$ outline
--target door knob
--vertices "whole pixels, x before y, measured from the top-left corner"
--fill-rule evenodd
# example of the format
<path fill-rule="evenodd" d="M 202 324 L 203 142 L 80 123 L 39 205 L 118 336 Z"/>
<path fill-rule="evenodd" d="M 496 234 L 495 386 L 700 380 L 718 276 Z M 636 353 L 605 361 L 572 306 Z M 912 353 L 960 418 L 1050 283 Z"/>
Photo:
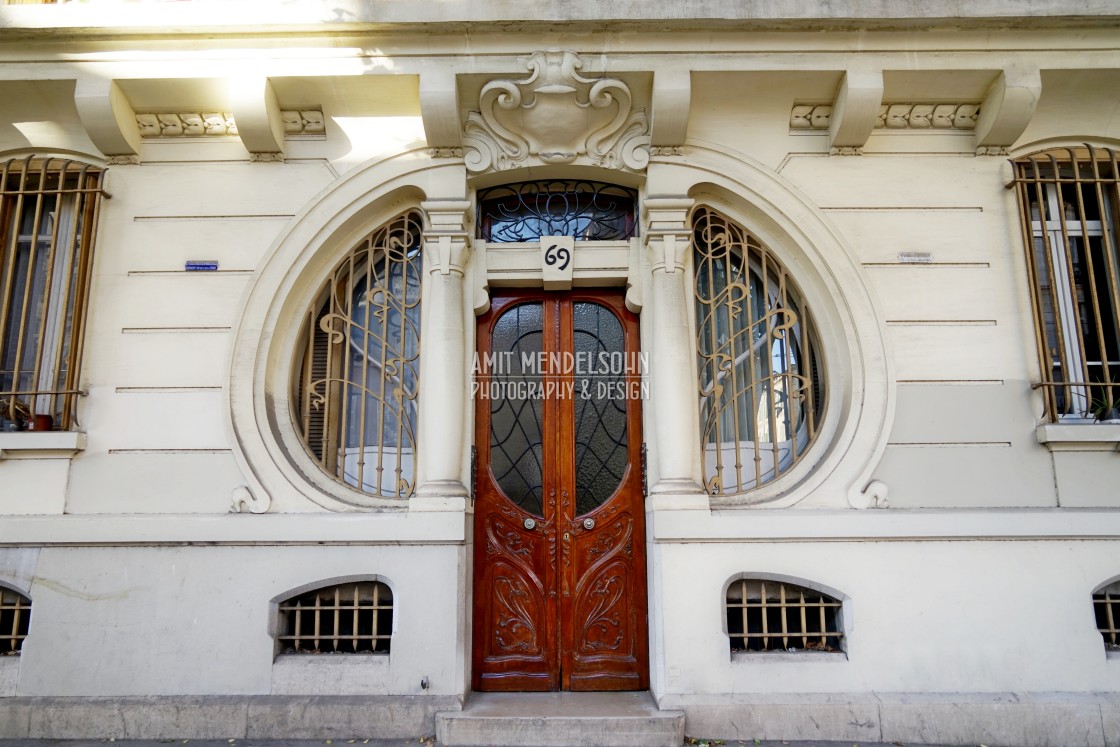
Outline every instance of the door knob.
<path fill-rule="evenodd" d="M 592 518 L 587 518 L 583 520 L 583 525 L 585 529 L 590 530 L 596 526 L 596 521 Z"/>
<path fill-rule="evenodd" d="M 535 528 L 536 524 L 535 520 L 531 518 L 526 518 L 523 523 L 524 528 L 527 530 L 532 530 Z"/>

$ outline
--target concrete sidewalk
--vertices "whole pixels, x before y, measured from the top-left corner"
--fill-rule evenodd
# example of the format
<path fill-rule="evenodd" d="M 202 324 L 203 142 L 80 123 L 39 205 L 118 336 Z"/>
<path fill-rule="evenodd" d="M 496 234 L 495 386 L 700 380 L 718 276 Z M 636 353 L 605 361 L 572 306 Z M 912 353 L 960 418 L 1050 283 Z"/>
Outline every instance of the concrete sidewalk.
<path fill-rule="evenodd" d="M 51 740 L 40 739 L 0 740 L 0 747 L 168 747 L 172 745 L 191 747 L 420 747 L 439 747 L 431 736 L 406 740 L 392 739 L 388 740 L 372 739 L 344 740 L 263 740 L 247 739 L 213 740 Z M 945 745 L 935 745 L 911 743 L 884 743 L 837 741 L 769 741 L 709 740 L 691 737 L 686 743 L 686 747 L 950 747 Z M 984 747 L 981 745 L 971 745 L 967 747 Z"/>

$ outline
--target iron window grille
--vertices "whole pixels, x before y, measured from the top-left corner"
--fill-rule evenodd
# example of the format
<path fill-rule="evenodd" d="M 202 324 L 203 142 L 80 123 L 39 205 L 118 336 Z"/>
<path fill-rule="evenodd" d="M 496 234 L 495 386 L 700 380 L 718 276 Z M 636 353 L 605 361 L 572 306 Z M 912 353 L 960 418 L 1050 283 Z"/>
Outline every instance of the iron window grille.
<path fill-rule="evenodd" d="M 740 579 L 731 583 L 727 591 L 725 607 L 731 652 L 792 651 L 840 651 L 843 637 L 841 622 L 841 602 L 823 593 L 797 585 L 758 579 Z"/>
<path fill-rule="evenodd" d="M 28 634 L 31 610 L 31 600 L 18 592 L 4 587 L 0 587 L 0 655 L 19 655 L 24 641 Z"/>
<path fill-rule="evenodd" d="M 389 653 L 393 626 L 393 594 L 387 584 L 375 581 L 368 581 L 333 585 L 303 593 L 279 604 L 280 630 L 278 637 L 282 653 L 312 654 L 321 653 Z"/>
<path fill-rule="evenodd" d="M 1120 171 L 1115 150 L 1087 147 L 1050 150 L 1017 160 L 1015 182 L 1020 208 L 1042 380 L 1035 386 L 1043 390 L 1046 417 L 1051 421 L 1086 418 L 1113 419 L 1120 401 L 1120 252 L 1118 248 L 1117 217 L 1120 212 Z"/>
<path fill-rule="evenodd" d="M 1107 650 L 1120 651 L 1120 581 L 1116 581 L 1101 588 L 1093 593 L 1093 604 L 1097 627 L 1102 636 Z"/>
<path fill-rule="evenodd" d="M 92 252 L 104 172 L 85 163 L 62 159 L 30 156 L 0 164 L 0 376 L 0 430 L 69 430 L 74 422 L 80 365 L 91 274 Z"/>
<path fill-rule="evenodd" d="M 819 431 L 818 415 L 824 404 L 822 361 L 817 351 L 815 327 L 807 304 L 776 255 L 743 228 L 709 207 L 698 207 L 692 217 L 700 421 L 706 488 L 710 494 L 731 494 L 749 491 L 776 479 L 797 465 Z"/>
<path fill-rule="evenodd" d="M 628 188 L 597 182 L 577 180 L 549 180 L 524 182 L 480 190 L 477 196 L 479 238 L 492 242 L 533 242 L 544 236 L 571 236 L 579 240 L 626 240 L 636 235 L 637 191 Z"/>
<path fill-rule="evenodd" d="M 419 379 L 422 216 L 416 211 L 408 211 L 387 222 L 351 250 L 335 267 L 308 310 L 293 397 L 297 428 L 310 455 L 332 478 L 364 492 L 389 497 L 409 497 L 415 485 L 416 407 Z"/>

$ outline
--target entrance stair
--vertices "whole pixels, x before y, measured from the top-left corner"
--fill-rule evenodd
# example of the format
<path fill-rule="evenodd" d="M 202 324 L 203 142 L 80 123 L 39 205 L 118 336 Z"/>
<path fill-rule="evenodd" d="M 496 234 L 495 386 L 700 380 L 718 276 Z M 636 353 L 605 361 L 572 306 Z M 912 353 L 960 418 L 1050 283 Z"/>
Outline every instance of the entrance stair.
<path fill-rule="evenodd" d="M 556 693 L 471 693 L 461 711 L 436 713 L 437 742 L 442 746 L 451 747 L 681 747 L 684 740 L 684 713 L 680 711 L 660 711 L 648 692 L 604 692 L 590 693 L 560 692 Z"/>

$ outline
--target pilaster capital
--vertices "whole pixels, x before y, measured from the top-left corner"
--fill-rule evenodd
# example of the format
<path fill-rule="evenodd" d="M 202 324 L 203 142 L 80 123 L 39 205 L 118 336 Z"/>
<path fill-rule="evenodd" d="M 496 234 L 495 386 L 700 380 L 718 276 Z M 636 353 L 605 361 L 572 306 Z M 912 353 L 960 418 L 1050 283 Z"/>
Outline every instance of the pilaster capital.
<path fill-rule="evenodd" d="M 649 198 L 645 200 L 644 207 L 646 214 L 646 228 L 645 232 L 651 267 L 654 272 L 676 273 L 682 271 L 685 255 L 690 244 L 691 229 L 688 223 L 688 214 L 695 202 L 692 198 L 682 196 Z"/>
<path fill-rule="evenodd" d="M 472 202 L 464 200 L 429 200 L 421 203 L 421 208 L 427 216 L 429 226 L 424 232 L 425 264 L 430 273 L 446 275 L 453 273 L 462 278 L 471 247 L 469 230 L 471 219 L 470 213 Z"/>

